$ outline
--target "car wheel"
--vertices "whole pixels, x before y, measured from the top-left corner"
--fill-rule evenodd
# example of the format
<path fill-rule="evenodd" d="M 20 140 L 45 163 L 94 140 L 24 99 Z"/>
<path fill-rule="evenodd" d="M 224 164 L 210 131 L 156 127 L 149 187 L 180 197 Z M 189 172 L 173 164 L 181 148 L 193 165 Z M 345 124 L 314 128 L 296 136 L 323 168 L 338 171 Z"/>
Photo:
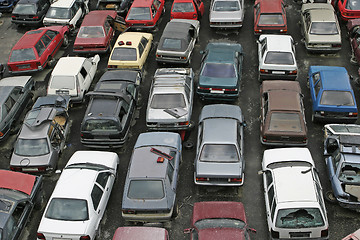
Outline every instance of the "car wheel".
<path fill-rule="evenodd" d="M 317 118 L 316 118 L 314 113 L 312 113 L 312 118 L 311 119 L 313 123 L 316 123 L 317 122 Z"/>
<path fill-rule="evenodd" d="M 68 34 L 64 34 L 64 37 L 62 46 L 66 48 L 69 44 L 69 39 Z"/>
<path fill-rule="evenodd" d="M 184 147 L 186 150 L 190 150 L 194 147 L 194 143 L 190 140 L 188 140 L 184 142 Z"/>
<path fill-rule="evenodd" d="M 42 210 L 43 207 L 45 207 L 45 198 L 44 193 L 42 188 L 41 187 L 40 192 L 36 200 L 35 201 L 34 209 L 38 211 Z"/>
<path fill-rule="evenodd" d="M 332 191 L 329 191 L 325 192 L 325 198 L 328 202 L 333 203 L 337 203 L 337 201 Z"/>
<path fill-rule="evenodd" d="M 50 56 L 49 56 L 48 60 L 47 65 L 49 68 L 53 68 L 55 65 L 55 59 Z"/>
<path fill-rule="evenodd" d="M 178 206 L 175 202 L 175 204 L 173 208 L 173 212 L 171 217 L 174 218 L 176 218 L 178 216 L 179 208 L 178 210 Z"/>
<path fill-rule="evenodd" d="M 259 73 L 258 76 L 258 82 L 261 83 L 262 83 L 262 80 Z"/>

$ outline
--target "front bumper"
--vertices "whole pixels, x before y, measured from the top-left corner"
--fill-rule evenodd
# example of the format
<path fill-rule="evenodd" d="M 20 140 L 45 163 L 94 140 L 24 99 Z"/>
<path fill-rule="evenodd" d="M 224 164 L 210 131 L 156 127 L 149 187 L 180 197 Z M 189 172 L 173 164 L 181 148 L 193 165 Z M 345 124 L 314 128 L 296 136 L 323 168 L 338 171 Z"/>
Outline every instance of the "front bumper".
<path fill-rule="evenodd" d="M 155 130 L 155 131 L 159 130 L 164 131 L 176 131 L 187 130 L 191 130 L 194 126 L 194 122 L 190 121 L 188 125 L 177 125 L 177 126 L 170 124 L 160 124 L 162 123 L 156 124 L 146 124 L 148 129 L 151 130 Z"/>

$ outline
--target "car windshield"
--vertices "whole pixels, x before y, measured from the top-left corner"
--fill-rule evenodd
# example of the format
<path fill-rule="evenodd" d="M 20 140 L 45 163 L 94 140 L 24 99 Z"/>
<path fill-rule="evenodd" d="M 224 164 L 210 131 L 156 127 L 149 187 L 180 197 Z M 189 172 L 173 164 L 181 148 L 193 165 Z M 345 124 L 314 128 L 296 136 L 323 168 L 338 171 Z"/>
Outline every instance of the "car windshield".
<path fill-rule="evenodd" d="M 213 8 L 213 11 L 239 11 L 240 9 L 239 2 L 237 1 L 216 1 Z"/>
<path fill-rule="evenodd" d="M 70 17 L 70 9 L 68 8 L 50 7 L 46 15 L 47 18 L 64 19 L 69 19 Z"/>
<path fill-rule="evenodd" d="M 342 182 L 348 183 L 359 184 L 360 182 L 360 163 L 354 163 L 346 162 L 341 165 L 341 168 L 339 176 L 339 180 Z M 346 185 L 344 190 L 348 192 L 351 191 L 350 189 L 346 190 Z"/>
<path fill-rule="evenodd" d="M 118 47 L 114 49 L 112 54 L 111 56 L 111 60 L 128 61 L 136 61 L 137 59 L 137 53 L 135 48 L 126 48 Z"/>
<path fill-rule="evenodd" d="M 129 12 L 126 19 L 129 20 L 151 20 L 151 17 L 150 8 L 146 7 L 132 7 Z"/>
<path fill-rule="evenodd" d="M 335 134 L 346 133 L 360 134 L 360 125 L 352 125 L 338 124 L 340 125 L 334 124 L 329 125 L 331 126 L 327 126 L 335 132 Z"/>
<path fill-rule="evenodd" d="M 198 230 L 213 228 L 233 228 L 242 229 L 246 226 L 245 222 L 239 219 L 223 218 L 213 218 L 209 219 L 202 219 L 196 222 L 194 225 Z"/>
<path fill-rule="evenodd" d="M 89 219 L 87 201 L 82 199 L 78 199 L 58 198 L 53 198 L 51 200 L 45 215 L 46 219 L 47 218 L 58 220 L 71 221 L 84 221 Z"/>
<path fill-rule="evenodd" d="M 295 62 L 293 56 L 291 52 L 280 52 L 268 51 L 265 58 L 264 63 L 266 64 L 270 64 L 287 65 L 293 65 Z"/>
<path fill-rule="evenodd" d="M 14 151 L 16 155 L 33 157 L 34 156 L 40 156 L 45 155 L 50 153 L 49 147 L 48 143 L 47 138 L 33 139 L 25 139 L 19 138 L 15 145 Z"/>
<path fill-rule="evenodd" d="M 162 44 L 162 48 L 165 49 L 177 50 L 181 50 L 182 44 L 180 43 L 182 43 L 181 39 L 169 38 L 167 38 L 163 40 Z"/>
<path fill-rule="evenodd" d="M 348 0 L 346 4 L 345 8 L 351 10 L 360 10 L 360 1 L 356 0 Z"/>
<path fill-rule="evenodd" d="M 200 156 L 200 161 L 205 162 L 238 162 L 239 160 L 236 147 L 234 144 L 205 144 L 202 149 Z"/>
<path fill-rule="evenodd" d="M 83 128 L 84 131 L 117 131 L 119 130 L 115 121 L 107 119 L 90 119 L 86 121 Z"/>
<path fill-rule="evenodd" d="M 32 15 L 36 14 L 37 11 L 36 6 L 35 4 L 23 4 L 17 3 L 12 13 L 15 14 L 27 14 Z"/>
<path fill-rule="evenodd" d="M 320 104 L 325 105 L 348 106 L 354 106 L 354 100 L 352 95 L 351 92 L 347 91 L 336 91 L 326 90 L 324 91 L 323 92 L 320 100 Z"/>
<path fill-rule="evenodd" d="M 99 26 L 85 26 L 81 27 L 78 33 L 77 37 L 80 38 L 100 38 L 105 37 L 105 33 L 103 27 Z"/>
<path fill-rule="evenodd" d="M 181 107 L 181 108 L 185 108 L 186 106 L 184 95 L 179 93 L 174 93 L 172 94 L 155 94 L 152 98 L 151 102 L 150 107 L 156 109 L 165 109 Z"/>
<path fill-rule="evenodd" d="M 310 33 L 310 34 L 321 35 L 337 34 L 339 33 L 335 22 L 313 22 L 311 26 Z"/>
<path fill-rule="evenodd" d="M 50 88 L 55 89 L 69 89 L 67 90 L 75 89 L 75 77 L 73 76 L 53 76 L 50 83 Z"/>
<path fill-rule="evenodd" d="M 177 2 L 175 3 L 174 3 L 173 7 L 172 12 L 194 12 L 195 10 L 193 4 L 194 3 L 188 2 Z"/>
<path fill-rule="evenodd" d="M 293 208 L 289 209 L 280 209 L 277 214 L 275 226 L 279 228 L 310 228 L 324 226 L 324 221 L 320 211 L 318 208 Z"/>
<path fill-rule="evenodd" d="M 271 131 L 284 131 L 297 132 L 301 132 L 302 128 L 299 114 L 295 113 L 285 113 L 275 112 L 271 114 L 271 116 L 268 129 Z"/>
<path fill-rule="evenodd" d="M 160 180 L 131 180 L 130 183 L 128 192 L 127 196 L 131 199 L 160 199 L 164 198 L 165 194 L 164 193 L 164 189 L 163 182 Z"/>
<path fill-rule="evenodd" d="M 221 63 L 206 63 L 201 74 L 201 75 L 206 77 L 221 78 L 235 78 L 236 76 L 236 72 L 233 64 Z"/>
<path fill-rule="evenodd" d="M 34 52 L 33 48 L 27 48 L 23 49 L 13 50 L 10 57 L 10 62 L 18 62 L 23 61 L 36 60 L 35 52 Z"/>
<path fill-rule="evenodd" d="M 284 25 L 284 20 L 281 14 L 261 14 L 258 23 L 258 25 Z"/>

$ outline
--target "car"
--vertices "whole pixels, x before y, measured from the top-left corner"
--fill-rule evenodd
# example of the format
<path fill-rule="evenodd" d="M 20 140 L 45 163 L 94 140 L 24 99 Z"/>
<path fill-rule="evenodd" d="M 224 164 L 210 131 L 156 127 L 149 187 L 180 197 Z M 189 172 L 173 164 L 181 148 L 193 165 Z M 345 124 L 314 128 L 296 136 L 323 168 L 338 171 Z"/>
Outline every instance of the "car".
<path fill-rule="evenodd" d="M 94 54 L 106 53 L 111 51 L 113 37 L 115 36 L 115 31 L 110 24 L 108 19 L 115 19 L 117 16 L 117 12 L 114 10 L 97 10 L 89 12 L 85 17 L 83 21 L 77 34 L 73 47 L 73 52 L 79 54 Z"/>
<path fill-rule="evenodd" d="M 16 74 L 32 73 L 33 72 L 42 71 L 46 66 L 53 67 L 55 63 L 55 55 L 59 50 L 61 46 L 67 47 L 69 43 L 69 35 L 68 37 L 69 30 L 69 26 L 52 26 L 48 27 L 44 27 L 34 30 L 27 31 L 14 46 L 11 51 L 9 56 L 7 65 L 8 67 L 9 73 Z"/>
<path fill-rule="evenodd" d="M 124 191 L 121 208 L 124 221 L 149 222 L 164 222 L 168 221 L 177 214 L 176 196 L 179 168 L 181 160 L 182 148 L 180 135 L 178 133 L 164 132 L 150 132 L 146 133 L 141 133 L 138 137 L 130 160 L 124 187 Z"/>
<path fill-rule="evenodd" d="M 1 204 L 0 208 L 1 212 L 0 231 L 0 239 L 15 240 L 20 238 L 21 234 L 24 229 L 26 224 L 30 219 L 33 208 L 40 209 L 43 199 L 43 191 L 42 187 L 43 181 L 43 176 L 37 176 L 5 170 L 0 170 L 0 200 Z"/>
<path fill-rule="evenodd" d="M 14 149 L 10 161 L 10 169 L 14 171 L 25 172 L 50 173 L 56 171 L 60 153 L 61 154 L 66 146 L 66 140 L 70 133 L 70 128 L 71 122 L 68 115 L 69 97 L 67 96 L 47 96 L 45 97 L 39 97 L 36 101 L 33 107 L 27 114 L 14 146 Z"/>
<path fill-rule="evenodd" d="M 156 61 L 159 63 L 169 63 L 190 64 L 192 55 L 196 42 L 199 40 L 200 22 L 196 20 L 180 19 L 174 19 L 168 22 L 161 36 L 156 52 Z"/>
<path fill-rule="evenodd" d="M 287 20 L 285 6 L 283 0 L 256 0 L 254 6 L 254 31 L 255 35 L 262 34 L 267 34 L 271 33 L 278 34 L 287 33 Z"/>
<path fill-rule="evenodd" d="M 350 38 L 353 38 L 359 36 L 360 32 L 359 31 L 360 23 L 360 19 L 356 18 L 357 19 L 353 19 L 349 20 L 346 24 L 347 34 Z"/>
<path fill-rule="evenodd" d="M 153 81 L 151 85 L 148 103 L 146 113 L 146 124 L 148 129 L 155 130 L 188 130 L 195 126 L 191 120 L 193 105 L 194 85 L 194 71 L 190 68 L 158 68 L 155 73 Z"/>
<path fill-rule="evenodd" d="M 360 153 L 359 149 L 360 133 L 360 125 L 350 124 L 326 124 L 324 127 L 324 155 L 332 190 L 326 193 L 327 199 L 333 202 L 337 202 L 342 207 L 353 210 L 360 211 L 360 197 L 358 189 L 360 184 Z"/>
<path fill-rule="evenodd" d="M 340 51 L 342 46 L 341 37 L 341 32 L 339 23 L 335 12 L 331 4 L 325 3 L 311 3 L 307 4 L 303 4 L 301 10 L 301 29 L 304 36 L 304 41 L 305 47 L 308 51 L 313 52 L 336 52 Z"/>
<path fill-rule="evenodd" d="M 305 111 L 303 101 L 303 93 L 302 95 L 299 82 L 295 81 L 273 80 L 269 80 L 263 82 L 260 88 L 261 104 L 260 129 L 260 139 L 262 144 L 267 145 L 303 146 L 307 145 L 308 140 L 307 137 L 307 128 L 305 118 Z"/>
<path fill-rule="evenodd" d="M 16 24 L 18 25 L 33 26 L 37 26 L 42 25 L 43 19 L 44 18 L 46 13 L 50 6 L 50 0 L 20 0 L 16 5 L 11 15 L 11 22 Z"/>
<path fill-rule="evenodd" d="M 258 78 L 259 81 L 272 79 L 281 80 L 296 80 L 298 73 L 298 68 L 296 58 L 295 44 L 293 38 L 289 35 L 263 34 L 259 36 L 258 45 L 258 63 L 259 61 L 258 69 L 259 73 Z"/>
<path fill-rule="evenodd" d="M 350 234 L 341 240 L 360 240 L 360 229 L 358 229 L 358 230 L 351 234 Z"/>
<path fill-rule="evenodd" d="M 127 15 L 125 19 L 127 26 L 133 29 L 142 31 L 153 30 L 157 30 L 161 16 L 165 11 L 165 0 L 134 0 Z"/>
<path fill-rule="evenodd" d="M 240 44 L 230 43 L 222 43 L 208 43 L 205 50 L 199 53 L 203 53 L 198 81 L 197 93 L 201 100 L 217 99 L 231 101 L 232 101 L 239 97 L 243 60 L 243 49 Z"/>
<path fill-rule="evenodd" d="M 170 20 L 175 19 L 187 19 L 200 20 L 202 17 L 204 13 L 204 4 L 202 0 L 174 0 L 171 8 L 170 19 Z"/>
<path fill-rule="evenodd" d="M 53 70 L 51 74 L 47 90 L 47 95 L 69 95 L 72 103 L 80 102 L 84 102 L 86 98 L 86 93 L 87 93 L 94 78 L 97 70 L 100 59 L 99 55 L 94 55 L 96 56 L 88 58 L 82 57 L 64 57 L 60 58 Z"/>
<path fill-rule="evenodd" d="M 342 20 L 346 22 L 347 21 L 351 19 L 353 19 L 360 18 L 360 5 L 358 1 L 356 0 L 331 0 L 331 4 L 336 8 L 337 8 L 340 16 Z"/>
<path fill-rule="evenodd" d="M 359 30 L 360 24 L 360 19 L 352 19 L 348 21 L 346 25 L 347 27 L 348 35 L 352 52 L 352 56 L 350 61 L 353 63 L 359 64 L 360 62 L 360 28 Z"/>
<path fill-rule="evenodd" d="M 343 67 L 331 66 L 310 66 L 308 73 L 308 84 L 312 101 L 312 121 L 314 122 L 318 121 L 337 122 L 345 122 L 352 123 L 356 121 L 358 117 L 358 111 L 354 93 L 352 88 L 347 70 Z"/>
<path fill-rule="evenodd" d="M 100 228 L 101 220 L 105 212 L 106 208 L 117 174 L 117 169 L 119 162 L 119 158 L 117 154 L 112 152 L 98 151 L 76 151 L 71 157 L 65 166 L 59 178 L 46 206 L 37 231 L 37 239 L 44 239 L 102 239 L 102 234 Z"/>
<path fill-rule="evenodd" d="M 113 70 L 104 73 L 104 75 L 100 78 L 93 91 L 87 94 L 90 98 L 80 129 L 81 133 L 81 142 L 84 146 L 96 148 L 120 148 L 127 140 L 132 119 L 133 119 L 138 97 L 138 87 L 141 81 L 141 75 L 138 71 L 130 70 Z"/>
<path fill-rule="evenodd" d="M 22 114 L 26 112 L 26 108 L 31 106 L 33 102 L 32 100 L 33 96 L 32 90 L 34 89 L 34 78 L 31 76 L 17 76 L 11 77 L 4 78 L 0 80 L 0 109 L 1 113 L 0 124 L 0 141 L 4 140 L 7 135 L 13 133 L 17 133 L 18 129 L 17 128 L 18 122 Z"/>
<path fill-rule="evenodd" d="M 310 152 L 307 148 L 301 148 L 293 147 L 291 148 L 282 148 L 268 149 L 264 151 L 262 162 L 262 171 L 258 172 L 262 174 L 263 182 L 266 215 L 270 239 L 329 239 L 329 225 L 319 176 Z"/>
<path fill-rule="evenodd" d="M 196 185 L 223 186 L 242 186 L 244 182 L 245 161 L 243 153 L 244 149 L 244 135 L 243 130 L 245 125 L 244 117 L 239 106 L 226 104 L 211 104 L 203 107 L 200 114 L 199 119 L 197 140 L 196 155 L 194 163 L 194 181 Z"/>
<path fill-rule="evenodd" d="M 222 28 L 229 29 L 239 28 L 243 26 L 244 16 L 245 9 L 244 0 L 211 0 L 210 7 L 209 17 L 210 27 L 216 29 Z"/>
<path fill-rule="evenodd" d="M 45 26 L 58 25 L 67 25 L 72 32 L 80 25 L 81 20 L 89 11 L 88 4 L 90 0 L 59 0 L 52 3 L 46 14 L 45 18 L 43 19 L 43 23 Z"/>
<path fill-rule="evenodd" d="M 114 235 L 112 240 L 127 240 L 131 239 L 142 240 L 148 240 L 150 235 L 152 240 L 169 240 L 169 236 L 168 232 L 165 228 L 157 227 L 134 226 L 130 227 L 121 227 L 117 228 Z"/>
<path fill-rule="evenodd" d="M 243 204 L 241 202 L 221 201 L 206 201 L 202 202 L 195 202 L 193 206 L 193 210 L 191 222 L 191 228 L 183 230 L 185 233 L 189 233 L 192 240 L 225 239 L 250 239 L 250 232 L 256 232 L 256 230 L 249 228 L 247 221 Z"/>
<path fill-rule="evenodd" d="M 0 10 L 1 14 L 3 12 L 11 12 L 14 8 L 16 5 L 18 1 L 19 0 L 0 0 Z"/>
<path fill-rule="evenodd" d="M 118 13 L 117 14 L 125 18 L 133 2 L 133 0 L 98 0 L 96 5 L 96 9 L 101 10 L 114 10 Z"/>
<path fill-rule="evenodd" d="M 135 32 L 125 32 L 120 34 L 114 45 L 108 61 L 108 69 L 116 69 L 121 68 L 142 70 L 151 48 L 153 39 L 153 35 L 149 33 Z"/>

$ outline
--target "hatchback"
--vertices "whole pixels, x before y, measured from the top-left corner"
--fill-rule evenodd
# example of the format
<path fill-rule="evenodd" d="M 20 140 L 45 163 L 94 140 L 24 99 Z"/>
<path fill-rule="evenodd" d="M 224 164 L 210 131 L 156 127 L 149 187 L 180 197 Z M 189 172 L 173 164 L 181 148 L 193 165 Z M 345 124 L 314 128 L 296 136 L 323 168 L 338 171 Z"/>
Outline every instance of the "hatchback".
<path fill-rule="evenodd" d="M 234 28 L 238 28 L 242 27 L 244 18 L 244 14 L 245 10 L 244 0 L 212 0 L 210 4 L 209 20 L 211 28 L 230 28 L 230 29 Z"/>
<path fill-rule="evenodd" d="M 257 0 L 254 5 L 254 33 L 258 34 L 277 33 L 275 34 L 283 33 L 287 33 L 287 22 L 285 6 L 283 0 Z"/>
<path fill-rule="evenodd" d="M 360 18 L 360 2 L 356 0 L 332 0 L 331 2 L 333 6 L 337 8 L 339 11 L 340 16 L 343 21 L 347 21 L 351 19 L 353 19 Z"/>
<path fill-rule="evenodd" d="M 12 12 L 12 16 L 11 22 L 20 25 L 33 26 L 37 26 L 41 25 L 47 11 L 50 6 L 50 1 L 48 0 L 20 0 L 16 5 L 13 11 Z"/>
<path fill-rule="evenodd" d="M 200 20 L 204 13 L 204 3 L 200 0 L 174 0 L 171 9 L 170 20 L 175 19 L 187 19 Z"/>

